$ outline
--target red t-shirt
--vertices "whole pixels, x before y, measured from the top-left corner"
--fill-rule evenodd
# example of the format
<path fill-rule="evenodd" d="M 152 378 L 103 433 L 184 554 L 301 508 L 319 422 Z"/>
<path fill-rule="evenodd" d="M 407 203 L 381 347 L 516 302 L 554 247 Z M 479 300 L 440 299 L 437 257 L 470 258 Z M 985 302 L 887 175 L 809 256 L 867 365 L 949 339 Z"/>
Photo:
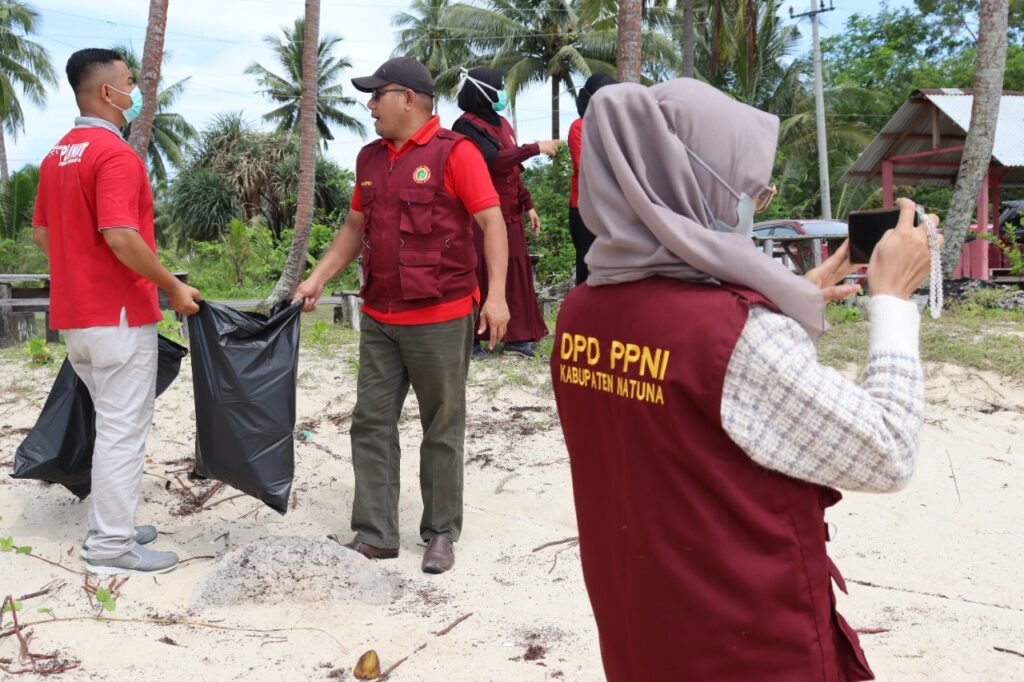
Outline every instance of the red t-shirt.
<path fill-rule="evenodd" d="M 476 145 L 467 139 L 455 144 L 445 166 L 444 187 L 449 194 L 460 199 L 470 215 L 501 204 L 493 186 L 485 160 Z M 364 305 L 362 310 L 376 321 L 387 324 L 406 325 L 439 323 L 461 318 L 472 313 L 474 304 L 480 302 L 480 294 L 477 290 L 467 297 L 432 306 L 394 313 L 379 311 Z M 414 147 L 428 144 L 440 127 L 440 119 L 435 115 L 411 137 L 400 149 L 396 149 L 390 140 L 381 139 L 378 143 L 387 146 L 390 161 L 394 161 Z M 350 206 L 352 210 L 362 212 L 358 184 L 354 190 Z"/>
<path fill-rule="evenodd" d="M 162 319 L 155 285 L 121 263 L 101 235 L 102 229 L 120 227 L 135 229 L 154 252 L 153 198 L 145 167 L 133 150 L 117 133 L 101 127 L 75 127 L 50 151 L 41 164 L 33 226 L 48 229 L 50 276 L 50 316 L 52 329 L 73 329 L 119 325 L 122 308 L 126 311 L 129 327 L 151 324 Z"/>
<path fill-rule="evenodd" d="M 579 202 L 579 179 L 580 163 L 582 147 L 582 137 L 583 119 L 579 118 L 572 123 L 569 130 L 567 142 L 572 161 L 573 169 L 571 180 L 570 203 L 570 208 L 578 208 Z"/>

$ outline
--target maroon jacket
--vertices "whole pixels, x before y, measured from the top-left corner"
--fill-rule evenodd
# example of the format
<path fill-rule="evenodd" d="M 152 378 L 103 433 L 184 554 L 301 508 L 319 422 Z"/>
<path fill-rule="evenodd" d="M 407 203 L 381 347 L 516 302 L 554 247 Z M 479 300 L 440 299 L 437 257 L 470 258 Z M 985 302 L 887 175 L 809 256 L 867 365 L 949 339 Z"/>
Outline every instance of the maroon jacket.
<path fill-rule="evenodd" d="M 362 149 L 357 158 L 357 178 L 360 202 L 365 221 L 362 229 L 364 284 L 361 295 L 367 306 L 380 311 L 400 312 L 439 304 L 468 296 L 477 289 L 477 259 L 473 236 L 473 219 L 458 198 L 451 195 L 444 189 L 444 168 L 452 149 L 464 137 L 442 128 L 428 142 L 398 157 L 391 167 L 387 147 L 375 141 Z"/>
<path fill-rule="evenodd" d="M 539 147 L 536 143 L 519 146 L 515 138 L 514 130 L 506 119 L 499 117 L 500 126 L 494 125 L 474 114 L 466 112 L 460 116 L 460 121 L 468 121 L 498 144 L 499 150 L 496 156 L 487 162 L 492 181 L 500 199 L 503 217 L 510 231 L 513 223 L 522 222 L 522 214 L 534 207 L 531 196 L 521 179 L 522 171 L 522 162 L 539 154 Z"/>
<path fill-rule="evenodd" d="M 571 462 L 584 577 L 597 621 L 604 665 L 609 682 L 652 680 L 731 682 L 842 682 L 873 679 L 854 632 L 836 612 L 831 582 L 845 586 L 827 554 L 824 510 L 841 499 L 837 491 L 787 477 L 759 466 L 728 437 L 720 421 L 722 391 L 729 360 L 753 304 L 771 305 L 755 292 L 654 277 L 632 283 L 594 288 L 582 284 L 570 292 L 560 312 L 551 362 L 555 395 Z"/>

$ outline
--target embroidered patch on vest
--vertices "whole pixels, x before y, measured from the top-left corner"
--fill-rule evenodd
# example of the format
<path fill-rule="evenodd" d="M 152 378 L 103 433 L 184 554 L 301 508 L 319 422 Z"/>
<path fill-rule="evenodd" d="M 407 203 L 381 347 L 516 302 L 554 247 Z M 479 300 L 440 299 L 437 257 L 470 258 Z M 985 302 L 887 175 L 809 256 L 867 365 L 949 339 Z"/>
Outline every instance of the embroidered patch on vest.
<path fill-rule="evenodd" d="M 413 174 L 413 180 L 419 184 L 425 184 L 430 180 L 431 174 L 430 168 L 424 165 L 416 168 Z"/>

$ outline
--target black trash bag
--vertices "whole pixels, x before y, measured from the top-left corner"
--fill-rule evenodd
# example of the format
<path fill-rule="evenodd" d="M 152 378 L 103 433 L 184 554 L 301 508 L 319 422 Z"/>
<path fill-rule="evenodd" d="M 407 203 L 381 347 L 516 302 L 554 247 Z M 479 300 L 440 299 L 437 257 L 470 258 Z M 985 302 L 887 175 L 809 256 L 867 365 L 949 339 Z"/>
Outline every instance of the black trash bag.
<path fill-rule="evenodd" d="M 189 353 L 188 349 L 162 336 L 158 336 L 158 363 L 155 395 L 159 397 L 173 382 L 179 373 L 182 359 Z"/>
<path fill-rule="evenodd" d="M 16 451 L 12 477 L 16 479 L 32 479 L 61 484 L 80 499 L 85 499 L 91 493 L 91 468 L 96 431 L 94 405 L 86 385 L 79 378 L 66 357 L 35 426 Z M 156 395 L 163 393 L 175 379 L 179 371 L 182 358 L 188 353 L 187 349 L 160 335 L 158 341 L 158 363 L 156 385 Z"/>
<path fill-rule="evenodd" d="M 269 318 L 261 314 L 240 312 L 225 306 L 204 301 L 200 303 L 200 312 L 188 318 L 196 412 L 196 463 L 191 478 L 218 480 L 260 500 L 282 515 L 286 513 L 294 472 L 294 449 L 293 434 L 296 418 L 296 389 L 301 305 L 285 303 L 276 306 Z"/>

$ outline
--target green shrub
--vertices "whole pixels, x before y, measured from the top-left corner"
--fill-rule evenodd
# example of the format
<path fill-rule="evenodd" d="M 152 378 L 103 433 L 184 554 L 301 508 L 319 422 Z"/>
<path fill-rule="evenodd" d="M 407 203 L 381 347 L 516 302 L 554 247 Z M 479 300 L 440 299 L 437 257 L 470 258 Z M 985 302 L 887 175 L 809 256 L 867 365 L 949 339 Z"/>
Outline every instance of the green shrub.
<path fill-rule="evenodd" d="M 831 303 L 826 306 L 826 319 L 830 325 L 836 326 L 846 324 L 863 321 L 864 317 L 863 312 L 859 306 L 853 306 L 842 303 Z"/>
<path fill-rule="evenodd" d="M 25 353 L 32 364 L 49 364 L 52 360 L 52 354 L 46 342 L 45 338 L 37 337 L 25 341 Z"/>
<path fill-rule="evenodd" d="M 1007 222 L 1002 225 L 1002 234 L 998 236 L 990 233 L 980 233 L 979 237 L 996 245 L 1007 260 L 1009 266 L 1010 274 L 1014 276 L 1024 275 L 1024 243 L 1020 241 L 1019 233 L 1021 226 L 1012 222 Z"/>
<path fill-rule="evenodd" d="M 541 256 L 536 268 L 536 272 L 539 286 L 547 286 L 567 279 L 571 276 L 575 262 L 575 253 L 568 227 L 568 206 L 572 169 L 571 158 L 567 148 L 563 145 L 554 159 L 537 161 L 527 168 L 523 175 L 523 181 L 529 189 L 542 224 L 540 232 L 537 236 L 531 235 L 528 221 L 525 217 L 529 252 Z"/>
<path fill-rule="evenodd" d="M 9 273 L 47 273 L 49 268 L 46 256 L 32 241 L 32 229 L 22 229 L 12 238 L 0 238 L 0 272 Z"/>

